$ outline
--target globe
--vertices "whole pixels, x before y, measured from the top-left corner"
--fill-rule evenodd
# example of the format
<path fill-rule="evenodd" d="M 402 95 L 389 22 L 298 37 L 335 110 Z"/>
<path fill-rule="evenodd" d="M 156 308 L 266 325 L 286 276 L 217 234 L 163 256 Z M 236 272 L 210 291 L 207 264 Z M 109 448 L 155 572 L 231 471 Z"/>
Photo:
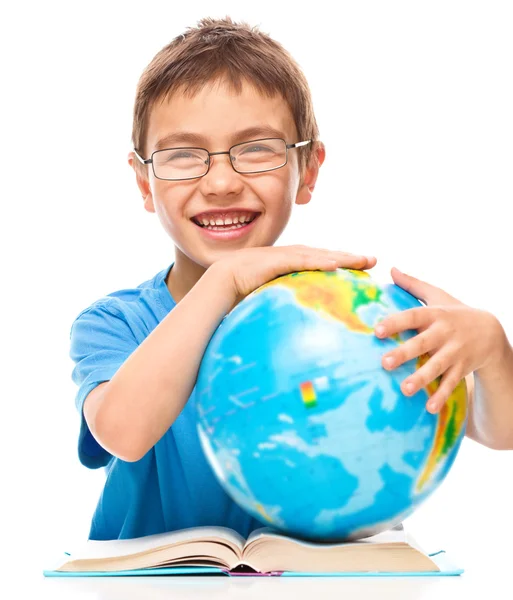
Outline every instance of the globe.
<path fill-rule="evenodd" d="M 380 365 L 383 354 L 417 334 L 412 329 L 383 340 L 373 334 L 376 323 L 390 314 L 423 305 L 415 298 L 394 283 L 381 285 L 366 272 L 349 269 L 330 271 L 303 271 L 279 277 L 255 290 L 226 315 L 214 333 L 204 353 L 195 387 L 199 439 L 217 480 L 235 502 L 261 522 L 284 533 L 309 540 L 333 542 L 364 538 L 397 525 L 414 511 L 445 479 L 457 454 L 467 423 L 467 389 L 463 378 L 438 415 L 426 411 L 426 402 L 438 387 L 440 378 L 408 398 L 400 389 L 401 382 L 429 359 L 426 354 L 389 372 Z"/>

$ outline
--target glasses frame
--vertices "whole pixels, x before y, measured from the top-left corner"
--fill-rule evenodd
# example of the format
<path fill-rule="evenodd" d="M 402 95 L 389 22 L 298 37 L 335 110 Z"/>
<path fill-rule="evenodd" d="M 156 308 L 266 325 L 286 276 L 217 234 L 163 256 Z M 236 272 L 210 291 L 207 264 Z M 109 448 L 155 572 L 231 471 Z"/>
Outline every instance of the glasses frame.
<path fill-rule="evenodd" d="M 276 170 L 285 166 L 288 162 L 288 153 L 289 149 L 299 148 L 312 142 L 312 140 L 307 140 L 293 144 L 287 144 L 283 138 L 263 138 L 240 143 L 231 146 L 228 151 L 216 152 L 209 152 L 206 148 L 192 147 L 175 147 L 162 149 L 152 152 L 149 159 L 145 159 L 140 156 L 134 147 L 134 152 L 139 161 L 144 165 L 151 164 L 155 178 L 166 181 L 183 181 L 187 180 L 198 179 L 207 175 L 210 169 L 212 162 L 210 158 L 212 156 L 227 154 L 230 158 L 230 163 L 233 169 L 238 173 L 242 175 L 268 172 Z M 282 165 L 260 171 L 242 172 L 237 170 L 233 163 L 231 155 L 231 151 L 238 146 L 266 140 L 280 140 L 284 142 L 286 149 L 285 161 Z M 161 178 L 156 175 L 153 159 L 154 155 L 160 152 L 168 151 L 171 150 L 204 150 L 208 155 L 207 170 L 201 175 L 185 178 L 175 178 L 171 179 L 165 178 Z"/>

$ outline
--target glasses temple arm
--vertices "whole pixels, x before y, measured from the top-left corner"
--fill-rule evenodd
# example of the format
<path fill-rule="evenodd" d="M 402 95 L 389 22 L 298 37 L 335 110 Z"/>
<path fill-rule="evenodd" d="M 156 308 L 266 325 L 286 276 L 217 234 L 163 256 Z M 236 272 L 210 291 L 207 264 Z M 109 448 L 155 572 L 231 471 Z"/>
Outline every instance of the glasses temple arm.
<path fill-rule="evenodd" d="M 312 140 L 308 140 L 300 142 L 293 144 L 287 144 L 287 147 L 288 149 L 301 147 L 306 145 L 312 142 Z"/>
<path fill-rule="evenodd" d="M 134 153 L 135 155 L 142 164 L 150 164 L 152 161 L 152 159 L 144 159 L 140 156 L 135 148 L 134 149 Z"/>

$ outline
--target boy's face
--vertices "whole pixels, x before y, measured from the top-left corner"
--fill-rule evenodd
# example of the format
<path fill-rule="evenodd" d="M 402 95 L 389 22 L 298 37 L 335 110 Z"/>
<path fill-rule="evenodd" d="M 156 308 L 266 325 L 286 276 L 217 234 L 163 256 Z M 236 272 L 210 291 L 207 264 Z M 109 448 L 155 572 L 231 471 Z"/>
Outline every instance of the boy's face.
<path fill-rule="evenodd" d="M 284 229 L 290 217 L 293 204 L 305 204 L 309 202 L 318 173 L 317 161 L 306 170 L 301 185 L 297 149 L 290 149 L 288 153 L 288 162 L 284 167 L 263 173 L 239 174 L 232 168 L 228 154 L 212 156 L 209 172 L 201 178 L 182 181 L 168 181 L 155 178 L 151 166 L 147 165 L 147 177 L 137 177 L 146 210 L 156 212 L 164 228 L 176 245 L 176 262 L 187 263 L 193 262 L 205 269 L 231 251 L 242 248 L 273 245 Z M 192 100 L 177 92 L 165 103 L 157 102 L 149 116 L 146 148 L 140 152 L 147 159 L 154 150 L 166 148 L 201 147 L 211 152 L 227 151 L 233 144 L 271 137 L 282 137 L 288 144 L 300 142 L 289 106 L 280 95 L 272 99 L 261 95 L 251 84 L 244 83 L 242 94 L 238 96 L 224 83 L 206 85 Z M 188 132 L 202 138 L 192 141 L 184 136 L 159 146 L 157 142 L 166 136 Z M 276 129 L 275 135 L 268 131 L 240 134 L 243 130 L 265 126 Z M 324 149 L 322 145 L 316 155 L 320 164 L 324 159 Z M 129 162 L 134 168 L 137 158 L 130 152 Z"/>

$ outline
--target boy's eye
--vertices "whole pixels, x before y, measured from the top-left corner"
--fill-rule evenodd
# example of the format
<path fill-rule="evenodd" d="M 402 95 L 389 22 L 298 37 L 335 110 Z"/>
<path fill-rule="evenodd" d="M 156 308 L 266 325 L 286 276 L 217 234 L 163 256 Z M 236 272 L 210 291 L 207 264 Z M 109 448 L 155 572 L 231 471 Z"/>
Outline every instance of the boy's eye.
<path fill-rule="evenodd" d="M 172 160 L 176 159 L 185 158 L 197 157 L 197 155 L 192 154 L 194 153 L 186 152 L 182 151 L 182 152 L 170 154 L 168 157 L 168 160 Z"/>
<path fill-rule="evenodd" d="M 164 162 L 175 162 L 181 160 L 197 160 L 201 161 L 204 160 L 204 157 L 195 152 L 191 152 L 182 150 L 178 151 L 167 153 L 162 157 Z"/>
<path fill-rule="evenodd" d="M 266 146 L 259 145 L 255 145 L 253 146 L 247 147 L 243 149 L 243 154 L 247 153 L 264 152 L 270 152 L 274 151 L 270 148 Z"/>

